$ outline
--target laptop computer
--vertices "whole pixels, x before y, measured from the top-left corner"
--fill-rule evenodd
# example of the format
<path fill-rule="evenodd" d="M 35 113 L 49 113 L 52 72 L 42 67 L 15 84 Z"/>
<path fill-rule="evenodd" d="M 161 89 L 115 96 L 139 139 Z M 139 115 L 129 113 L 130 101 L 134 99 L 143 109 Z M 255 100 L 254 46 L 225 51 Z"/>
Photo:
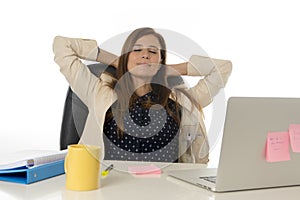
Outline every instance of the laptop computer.
<path fill-rule="evenodd" d="M 176 170 L 169 171 L 168 175 L 210 190 L 217 192 L 235 191 L 266 188 L 290 186 L 300 185 L 300 175 L 299 171 L 300 161 L 300 152 L 295 152 L 289 147 L 290 160 L 285 161 L 269 162 L 266 161 L 266 146 L 267 136 L 269 132 L 288 132 L 290 124 L 300 124 L 300 98 L 285 98 L 263 97 L 232 97 L 227 101 L 227 106 L 220 156 L 219 163 L 217 169 Z"/>

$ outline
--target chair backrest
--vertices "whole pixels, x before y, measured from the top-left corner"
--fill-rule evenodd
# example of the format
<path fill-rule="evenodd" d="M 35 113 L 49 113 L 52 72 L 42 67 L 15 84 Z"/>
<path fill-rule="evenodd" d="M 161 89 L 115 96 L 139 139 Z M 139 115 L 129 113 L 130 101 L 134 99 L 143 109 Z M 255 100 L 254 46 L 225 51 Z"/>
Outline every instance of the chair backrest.
<path fill-rule="evenodd" d="M 77 144 L 82 134 L 86 121 L 88 113 L 89 113 L 88 108 L 72 90 L 69 86 L 67 93 L 67 96 L 65 102 L 62 121 L 61 127 L 60 140 L 60 150 L 67 149 L 68 145 L 73 144 Z M 114 67 L 106 65 L 101 63 L 94 64 L 88 65 L 88 67 L 95 76 L 99 77 L 102 72 L 105 71 L 116 77 L 116 70 Z M 170 87 L 184 83 L 181 76 L 174 76 L 172 77 L 168 77 L 168 83 Z"/>

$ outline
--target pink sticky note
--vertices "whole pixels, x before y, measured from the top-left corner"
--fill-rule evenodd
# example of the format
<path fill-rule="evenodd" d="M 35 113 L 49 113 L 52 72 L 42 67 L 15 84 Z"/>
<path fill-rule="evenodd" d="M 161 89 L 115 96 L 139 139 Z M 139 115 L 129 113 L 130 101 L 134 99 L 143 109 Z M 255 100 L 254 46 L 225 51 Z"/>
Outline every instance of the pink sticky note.
<path fill-rule="evenodd" d="M 129 166 L 128 168 L 128 172 L 132 174 L 138 175 L 153 174 L 161 174 L 161 169 L 153 164 L 149 164 L 151 165 L 141 166 Z"/>
<path fill-rule="evenodd" d="M 266 161 L 269 162 L 277 162 L 290 160 L 289 147 L 289 133 L 287 132 L 269 132 L 267 136 L 266 147 Z"/>
<path fill-rule="evenodd" d="M 289 132 L 291 147 L 293 152 L 300 152 L 300 124 L 290 124 L 289 128 Z"/>

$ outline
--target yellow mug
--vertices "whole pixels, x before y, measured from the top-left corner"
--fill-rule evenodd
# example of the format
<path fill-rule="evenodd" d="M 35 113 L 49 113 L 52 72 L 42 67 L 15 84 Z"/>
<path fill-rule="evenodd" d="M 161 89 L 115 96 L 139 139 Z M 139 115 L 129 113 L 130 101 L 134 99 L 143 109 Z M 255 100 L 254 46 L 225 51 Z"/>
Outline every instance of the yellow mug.
<path fill-rule="evenodd" d="M 68 152 L 65 159 L 65 167 L 64 165 L 66 176 L 66 188 L 70 190 L 82 191 L 98 189 L 100 186 L 100 147 L 96 146 L 79 144 L 68 145 Z"/>

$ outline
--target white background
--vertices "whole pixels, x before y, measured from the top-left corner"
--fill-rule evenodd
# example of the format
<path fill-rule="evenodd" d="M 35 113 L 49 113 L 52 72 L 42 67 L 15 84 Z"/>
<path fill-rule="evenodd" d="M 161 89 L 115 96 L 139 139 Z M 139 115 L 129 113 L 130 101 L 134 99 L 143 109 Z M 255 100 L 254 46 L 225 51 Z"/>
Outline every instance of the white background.
<path fill-rule="evenodd" d="M 182 34 L 198 43 L 211 57 L 227 59 L 231 60 L 233 64 L 233 71 L 225 91 L 226 98 L 233 96 L 269 96 L 300 97 L 299 61 L 300 31 L 299 26 L 300 13 L 297 1 L 284 0 L 218 1 L 201 1 L 197 0 L 173 1 L 151 0 L 119 1 L 109 0 L 105 1 L 87 0 L 82 1 L 68 0 L 35 1 L 9 0 L 0 6 L 0 52 L 1 58 L 0 71 L 0 150 L 1 154 L 24 149 L 59 149 L 59 137 L 63 108 L 68 84 L 53 61 L 52 44 L 54 36 L 59 35 L 71 37 L 91 38 L 95 39 L 100 43 L 118 34 L 138 28 L 147 26 L 175 31 Z M 212 163 L 216 163 L 218 159 L 218 147 L 211 157 Z"/>

